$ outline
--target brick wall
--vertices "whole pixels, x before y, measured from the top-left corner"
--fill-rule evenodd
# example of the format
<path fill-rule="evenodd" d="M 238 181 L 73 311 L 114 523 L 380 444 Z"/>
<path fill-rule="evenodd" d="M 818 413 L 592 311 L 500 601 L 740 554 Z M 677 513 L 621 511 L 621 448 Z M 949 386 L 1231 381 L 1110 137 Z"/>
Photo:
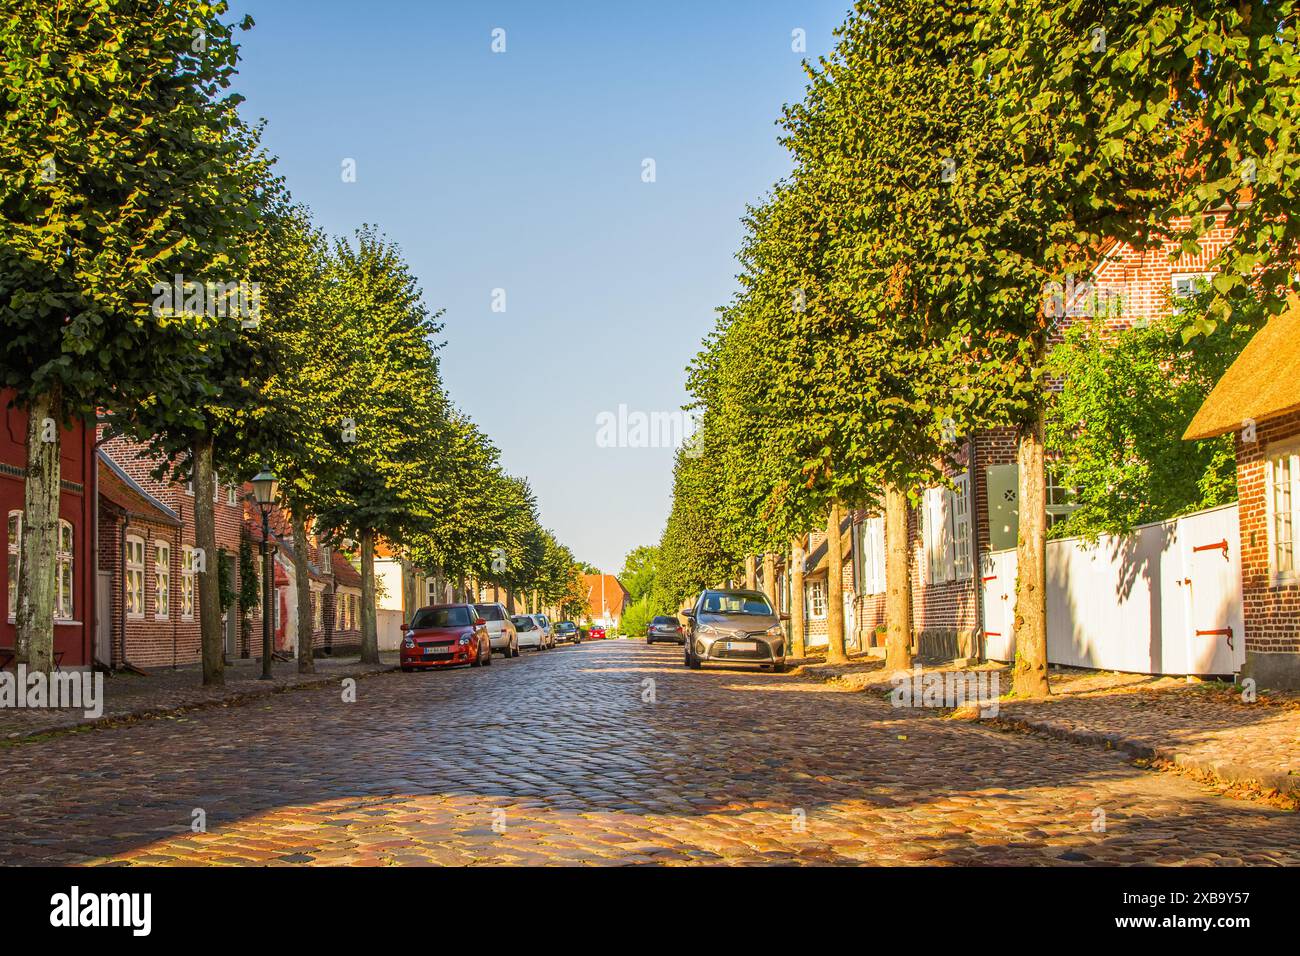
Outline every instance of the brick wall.
<path fill-rule="evenodd" d="M 1300 654 L 1300 587 L 1293 584 L 1275 585 L 1270 581 L 1268 532 L 1266 526 L 1265 471 L 1264 464 L 1270 444 L 1300 439 L 1300 412 L 1258 424 L 1255 443 L 1244 443 L 1239 432 L 1236 441 L 1245 642 L 1247 652 L 1276 653 L 1280 652 Z"/>

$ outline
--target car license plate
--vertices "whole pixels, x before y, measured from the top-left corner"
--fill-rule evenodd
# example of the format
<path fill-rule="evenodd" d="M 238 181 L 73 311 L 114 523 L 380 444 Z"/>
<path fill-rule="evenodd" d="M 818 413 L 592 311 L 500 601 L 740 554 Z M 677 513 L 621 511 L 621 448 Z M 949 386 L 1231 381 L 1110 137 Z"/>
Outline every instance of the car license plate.
<path fill-rule="evenodd" d="M 449 655 L 453 652 L 450 647 L 438 647 L 428 646 L 424 648 L 424 654 L 427 656 L 444 656 Z"/>
<path fill-rule="evenodd" d="M 737 651 L 748 651 L 750 652 L 758 650 L 758 646 L 756 642 L 748 641 L 728 641 L 726 645 L 728 650 Z"/>

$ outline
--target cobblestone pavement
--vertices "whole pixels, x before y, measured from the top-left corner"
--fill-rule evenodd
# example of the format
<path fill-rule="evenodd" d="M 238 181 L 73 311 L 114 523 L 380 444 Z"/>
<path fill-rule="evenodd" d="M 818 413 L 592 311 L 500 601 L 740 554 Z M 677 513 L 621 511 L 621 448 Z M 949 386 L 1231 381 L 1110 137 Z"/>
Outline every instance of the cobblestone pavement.
<path fill-rule="evenodd" d="M 1300 864 L 1300 818 L 1259 804 L 1225 799 L 1185 777 L 1142 770 L 1114 753 L 1039 736 L 1003 732 L 926 713 L 894 710 L 878 698 L 791 675 L 683 668 L 677 648 L 611 641 L 533 653 L 483 669 L 423 674 L 384 674 L 357 683 L 357 703 L 344 703 L 337 688 L 298 691 L 252 702 L 0 748 L 0 863 L 130 862 L 136 864 L 429 864 L 712 863 L 1043 864 L 1217 863 Z M 204 813 L 208 833 L 190 832 L 197 811 Z"/>
<path fill-rule="evenodd" d="M 999 719 L 1083 743 L 1121 748 L 1133 756 L 1160 759 L 1225 782 L 1273 790 L 1294 800 L 1300 792 L 1300 695 L 1288 691 L 1261 690 L 1253 701 L 1244 700 L 1241 688 L 1214 682 L 1188 682 L 1179 678 L 1062 668 L 1051 673 L 1052 697 L 999 702 Z M 840 687 L 886 697 L 893 687 L 881 661 L 859 658 L 846 665 L 811 664 L 803 675 L 831 681 Z M 1009 668 L 984 665 L 998 671 L 1004 691 L 1011 687 Z M 950 664 L 926 668 L 927 672 L 962 669 Z"/>

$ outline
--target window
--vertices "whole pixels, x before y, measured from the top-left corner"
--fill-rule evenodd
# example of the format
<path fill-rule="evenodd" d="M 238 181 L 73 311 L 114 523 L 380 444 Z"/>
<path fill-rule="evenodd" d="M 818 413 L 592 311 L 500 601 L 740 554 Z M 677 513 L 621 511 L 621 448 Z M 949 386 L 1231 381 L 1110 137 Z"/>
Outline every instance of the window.
<path fill-rule="evenodd" d="M 194 616 L 195 598 L 195 549 L 187 546 L 183 548 L 182 565 L 182 598 L 181 617 L 185 620 L 192 620 Z"/>
<path fill-rule="evenodd" d="M 1289 584 L 1297 582 L 1295 529 L 1297 522 L 1297 511 L 1300 505 L 1300 455 L 1295 450 L 1288 449 L 1277 453 L 1271 451 L 1265 463 L 1265 481 L 1267 534 L 1269 553 L 1269 566 L 1273 584 Z"/>
<path fill-rule="evenodd" d="M 881 516 L 872 516 L 855 526 L 854 548 L 855 568 L 857 575 L 855 585 L 857 592 L 864 595 L 878 594 L 885 592 L 884 522 Z"/>
<path fill-rule="evenodd" d="M 1049 529 L 1059 521 L 1064 521 L 1078 506 L 1076 489 L 1064 486 L 1059 470 L 1048 465 L 1045 469 L 1046 480 L 1045 502 Z"/>
<path fill-rule="evenodd" d="M 73 595 L 74 591 L 74 530 L 70 522 L 60 519 L 56 553 L 56 597 L 54 615 L 56 619 L 70 621 L 74 619 Z"/>
<path fill-rule="evenodd" d="M 160 542 L 155 545 L 155 619 L 165 619 L 169 617 L 170 605 L 170 546 L 166 543 Z"/>
<path fill-rule="evenodd" d="M 952 493 L 948 488 L 936 487 L 925 490 L 921 505 L 922 515 L 922 542 L 927 572 L 927 583 L 938 583 L 952 580 L 955 575 L 955 560 Z"/>
<path fill-rule="evenodd" d="M 824 584 L 820 580 L 809 583 L 808 590 L 808 615 L 810 619 L 819 620 L 826 618 L 826 605 Z"/>
<path fill-rule="evenodd" d="M 1174 296 L 1181 298 L 1189 297 L 1200 293 L 1207 289 L 1213 277 L 1212 274 L 1196 273 L 1194 274 L 1176 274 L 1172 276 L 1172 291 Z"/>
<path fill-rule="evenodd" d="M 359 629 L 359 604 L 357 595 L 352 595 L 350 598 L 351 611 L 350 618 L 350 629 L 355 630 Z"/>
<path fill-rule="evenodd" d="M 227 486 L 227 505 L 234 507 L 238 505 L 238 486 L 232 484 Z"/>
<path fill-rule="evenodd" d="M 145 558 L 145 544 L 143 539 L 131 536 L 126 539 L 125 605 L 127 617 L 139 619 L 144 617 Z"/>
<path fill-rule="evenodd" d="M 954 490 L 951 497 L 953 508 L 954 575 L 963 580 L 970 578 L 972 574 L 972 551 L 970 514 L 969 475 L 963 474 L 954 479 Z"/>
<path fill-rule="evenodd" d="M 312 592 L 313 616 L 313 631 L 324 631 L 324 607 L 323 592 Z"/>
<path fill-rule="evenodd" d="M 437 588 L 437 581 L 435 577 L 431 577 L 426 579 L 427 604 L 432 605 L 439 603 Z"/>
<path fill-rule="evenodd" d="M 7 529 L 8 535 L 8 594 L 7 615 L 9 620 L 15 620 L 18 592 L 19 569 L 21 558 L 21 534 L 23 513 L 19 511 L 9 512 Z"/>

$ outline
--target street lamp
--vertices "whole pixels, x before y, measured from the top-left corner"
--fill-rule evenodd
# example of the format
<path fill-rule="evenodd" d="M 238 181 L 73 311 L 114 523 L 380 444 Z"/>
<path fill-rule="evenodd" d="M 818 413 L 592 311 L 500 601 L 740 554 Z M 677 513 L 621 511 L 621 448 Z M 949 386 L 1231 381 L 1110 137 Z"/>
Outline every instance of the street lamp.
<path fill-rule="evenodd" d="M 265 469 L 252 479 L 254 499 L 261 513 L 262 527 L 261 555 L 263 568 L 263 633 L 262 680 L 272 680 L 272 634 L 271 627 L 272 615 L 273 573 L 271 563 L 269 517 L 275 501 L 278 484 L 275 474 Z"/>

